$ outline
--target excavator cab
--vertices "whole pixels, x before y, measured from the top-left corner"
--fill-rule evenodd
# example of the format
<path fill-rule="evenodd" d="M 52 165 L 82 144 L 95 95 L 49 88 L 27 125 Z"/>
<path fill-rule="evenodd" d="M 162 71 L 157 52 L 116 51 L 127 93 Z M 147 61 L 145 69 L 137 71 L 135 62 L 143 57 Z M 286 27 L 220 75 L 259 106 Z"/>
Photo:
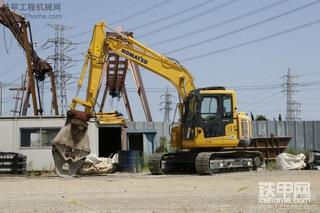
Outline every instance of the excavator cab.
<path fill-rule="evenodd" d="M 208 88 L 202 88 L 194 90 L 186 97 L 183 105 L 184 107 L 182 119 L 182 134 L 183 146 L 193 148 L 216 147 L 236 147 L 236 146 L 249 144 L 250 133 L 247 130 L 245 134 L 241 134 L 237 131 L 241 129 L 245 130 L 249 128 L 245 125 L 250 125 L 249 117 L 241 113 L 237 113 L 235 93 L 233 90 L 227 90 L 223 87 L 210 87 Z M 244 128 L 238 128 L 239 124 L 241 125 L 244 123 Z M 241 122 L 239 120 L 248 121 L 246 122 Z"/>
<path fill-rule="evenodd" d="M 237 112 L 236 103 L 236 96 L 234 90 L 227 90 L 223 87 L 212 87 L 208 88 L 201 88 L 191 91 L 182 104 L 183 108 L 182 112 L 181 125 L 172 126 L 172 145 L 176 150 L 170 153 L 154 154 L 150 157 L 148 163 L 151 174 L 166 174 L 178 172 L 196 172 L 202 175 L 234 170 L 238 171 L 242 170 L 245 171 L 260 168 L 263 164 L 263 155 L 257 151 L 246 151 L 244 147 L 250 145 L 251 131 L 251 123 L 249 118 L 245 113 Z M 244 149 L 237 150 L 240 147 Z"/>
<path fill-rule="evenodd" d="M 203 131 L 205 139 L 206 138 L 223 136 L 226 135 L 226 126 L 233 123 L 233 113 L 234 109 L 232 103 L 233 94 L 223 93 L 217 93 L 213 92 L 217 89 L 220 91 L 225 89 L 223 88 L 212 88 L 210 89 L 199 89 L 192 92 L 186 99 L 184 104 L 185 106 L 185 113 L 183 117 L 184 124 L 183 137 L 185 140 L 191 139 L 196 137 L 196 133 L 194 130 L 197 128 L 201 128 Z"/>

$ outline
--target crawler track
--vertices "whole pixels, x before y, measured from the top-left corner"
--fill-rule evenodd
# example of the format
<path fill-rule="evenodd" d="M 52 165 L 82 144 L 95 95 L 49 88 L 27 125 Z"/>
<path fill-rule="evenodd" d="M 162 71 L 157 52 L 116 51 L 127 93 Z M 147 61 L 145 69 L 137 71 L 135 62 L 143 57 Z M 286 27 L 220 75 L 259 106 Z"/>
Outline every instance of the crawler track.
<path fill-rule="evenodd" d="M 151 156 L 148 163 L 151 174 L 163 174 L 186 173 L 197 173 L 201 175 L 211 175 L 217 173 L 231 172 L 242 171 L 255 170 L 263 165 L 264 163 L 263 155 L 257 151 L 230 151 L 208 152 L 200 152 L 190 151 L 188 152 L 180 152 L 161 154 L 158 153 Z"/>

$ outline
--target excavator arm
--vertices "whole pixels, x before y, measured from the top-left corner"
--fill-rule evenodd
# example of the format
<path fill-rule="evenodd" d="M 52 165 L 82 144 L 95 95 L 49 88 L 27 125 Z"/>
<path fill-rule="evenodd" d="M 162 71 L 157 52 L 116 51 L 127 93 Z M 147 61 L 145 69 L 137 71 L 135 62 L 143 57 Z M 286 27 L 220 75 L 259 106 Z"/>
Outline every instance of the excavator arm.
<path fill-rule="evenodd" d="M 140 43 L 131 37 L 123 34 L 106 25 L 106 24 L 102 22 L 95 25 L 91 42 L 85 61 L 85 64 L 78 84 L 78 88 L 82 87 L 89 62 L 89 76 L 86 100 L 85 101 L 78 98 L 73 99 L 71 107 L 73 110 L 79 104 L 84 106 L 86 112 L 91 113 L 98 95 L 98 91 L 104 71 L 103 67 L 105 65 L 108 52 L 112 51 L 116 54 L 136 63 L 141 66 L 166 79 L 174 85 L 178 92 L 178 93 L 182 100 L 186 97 L 189 92 L 195 89 L 194 81 L 193 77 L 189 71 L 177 62 L 156 52 L 144 45 Z M 110 29 L 118 34 L 121 38 L 111 37 L 107 37 L 106 28 Z"/>
<path fill-rule="evenodd" d="M 78 88 L 76 94 L 76 98 L 73 99 L 70 107 L 75 110 L 78 103 L 84 107 L 84 112 L 91 114 L 96 103 L 102 78 L 105 71 L 106 62 L 107 54 L 106 50 L 104 47 L 104 33 L 102 33 L 96 29 L 100 27 L 96 25 L 94 29 L 91 42 L 86 56 L 84 66 L 80 78 L 78 82 Z M 80 89 L 83 85 L 84 79 L 86 75 L 87 71 L 88 71 L 88 80 L 86 96 L 86 100 L 83 100 L 78 97 Z M 89 65 L 89 72 L 88 70 Z"/>
<path fill-rule="evenodd" d="M 12 33 L 20 45 L 24 50 L 26 54 L 28 70 L 28 79 L 29 77 L 28 92 L 24 101 L 24 106 L 22 111 L 22 115 L 26 115 L 29 101 L 29 96 L 31 93 L 34 110 L 34 115 L 42 114 L 42 108 L 40 100 L 37 101 L 34 78 L 35 78 L 36 82 L 44 80 L 46 75 L 50 75 L 52 98 L 52 107 L 54 110 L 55 115 L 58 115 L 58 110 L 56 92 L 54 76 L 51 65 L 47 62 L 41 59 L 37 54 L 33 47 L 33 43 L 31 34 L 30 25 L 25 19 L 25 18 L 16 13 L 12 11 L 2 3 L 0 6 L 0 23 L 7 27 Z M 30 41 L 28 40 L 30 35 Z"/>

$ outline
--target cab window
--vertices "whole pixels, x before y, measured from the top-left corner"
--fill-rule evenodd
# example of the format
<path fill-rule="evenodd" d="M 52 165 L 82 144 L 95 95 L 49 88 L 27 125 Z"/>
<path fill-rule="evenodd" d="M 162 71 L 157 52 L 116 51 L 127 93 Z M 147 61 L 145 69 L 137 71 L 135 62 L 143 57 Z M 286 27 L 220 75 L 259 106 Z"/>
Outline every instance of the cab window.
<path fill-rule="evenodd" d="M 232 100 L 231 96 L 227 95 L 229 96 L 223 96 L 223 117 L 232 117 Z"/>
<path fill-rule="evenodd" d="M 201 110 L 201 119 L 205 121 L 207 121 L 212 120 L 216 118 L 218 113 L 218 101 L 216 97 L 205 97 L 202 99 Z"/>

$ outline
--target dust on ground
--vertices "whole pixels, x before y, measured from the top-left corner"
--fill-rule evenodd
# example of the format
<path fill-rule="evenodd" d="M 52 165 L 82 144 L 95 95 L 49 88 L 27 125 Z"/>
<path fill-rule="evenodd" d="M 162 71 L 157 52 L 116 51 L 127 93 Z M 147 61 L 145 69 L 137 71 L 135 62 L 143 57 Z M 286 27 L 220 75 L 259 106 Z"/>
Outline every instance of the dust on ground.
<path fill-rule="evenodd" d="M 248 172 L 219 174 L 211 176 L 187 175 L 170 175 L 154 176 L 146 173 L 138 174 L 117 173 L 104 176 L 87 176 L 76 178 L 65 179 L 54 176 L 56 175 L 36 176 L 0 176 L 0 212 L 319 212 L 320 206 L 320 190 L 319 171 L 264 171 L 262 172 Z M 311 204 L 258 204 L 259 182 L 311 182 Z"/>

